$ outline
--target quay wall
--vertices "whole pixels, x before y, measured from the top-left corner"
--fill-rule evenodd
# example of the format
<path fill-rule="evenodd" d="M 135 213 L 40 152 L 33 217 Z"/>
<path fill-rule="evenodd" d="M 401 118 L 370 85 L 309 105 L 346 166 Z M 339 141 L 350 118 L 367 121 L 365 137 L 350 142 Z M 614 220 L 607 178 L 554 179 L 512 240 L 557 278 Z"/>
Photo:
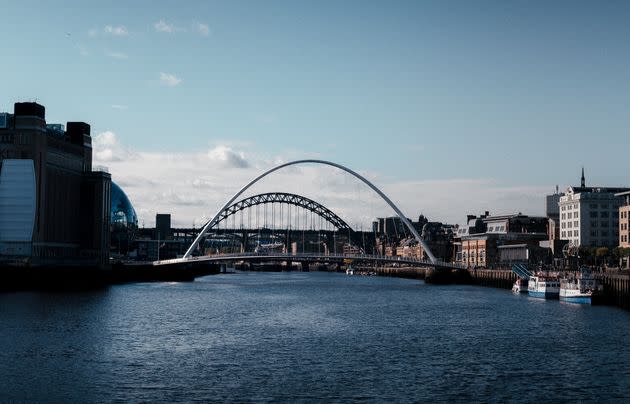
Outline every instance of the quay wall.
<path fill-rule="evenodd" d="M 490 270 L 484 269 L 469 269 L 468 271 L 471 277 L 473 284 L 505 289 L 511 289 L 517 277 L 511 270 L 494 269 Z"/>
<path fill-rule="evenodd" d="M 630 274 L 608 273 L 596 274 L 601 280 L 604 286 L 606 304 L 613 305 L 630 311 Z M 463 278 L 453 276 L 452 283 L 468 283 L 481 286 L 499 288 L 510 290 L 516 280 L 517 276 L 509 269 L 469 269 L 468 272 L 470 276 L 467 282 L 459 282 Z M 430 269 L 422 267 L 369 267 L 365 268 L 359 267 L 359 271 L 371 272 L 381 276 L 387 276 L 414 279 L 424 279 Z"/>
<path fill-rule="evenodd" d="M 608 303 L 625 309 L 630 311 L 630 276 L 627 274 L 602 274 L 601 278 Z"/>

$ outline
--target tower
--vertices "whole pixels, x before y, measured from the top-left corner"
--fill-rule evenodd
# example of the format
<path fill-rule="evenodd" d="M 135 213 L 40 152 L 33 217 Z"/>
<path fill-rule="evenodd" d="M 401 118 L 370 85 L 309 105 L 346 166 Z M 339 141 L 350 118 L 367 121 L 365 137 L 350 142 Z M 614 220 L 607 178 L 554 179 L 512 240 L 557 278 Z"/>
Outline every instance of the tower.
<path fill-rule="evenodd" d="M 582 167 L 581 183 L 581 187 L 584 188 L 585 186 L 585 182 L 584 167 Z"/>

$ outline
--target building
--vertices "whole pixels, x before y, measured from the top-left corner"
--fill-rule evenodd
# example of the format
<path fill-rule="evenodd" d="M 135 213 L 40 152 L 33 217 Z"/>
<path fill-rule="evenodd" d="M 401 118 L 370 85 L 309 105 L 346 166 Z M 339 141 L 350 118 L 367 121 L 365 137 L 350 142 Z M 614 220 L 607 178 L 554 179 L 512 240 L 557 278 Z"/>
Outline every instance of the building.
<path fill-rule="evenodd" d="M 461 251 L 458 261 L 469 267 L 490 267 L 495 265 L 504 264 L 508 261 L 513 261 L 510 257 L 516 257 L 514 248 L 508 249 L 504 246 L 518 246 L 522 249 L 526 246 L 539 247 L 540 242 L 547 239 L 547 218 L 527 216 L 520 213 L 511 215 L 491 216 L 487 212 L 479 217 L 468 215 L 468 225 L 461 226 L 458 232 L 461 239 Z M 537 251 L 535 255 L 524 252 L 530 260 L 539 259 L 541 254 Z M 505 250 L 502 261 L 501 249 Z"/>
<path fill-rule="evenodd" d="M 630 188 L 590 187 L 585 186 L 584 175 L 582 171 L 581 187 L 568 187 L 564 195 L 560 197 L 559 205 L 560 211 L 560 239 L 568 241 L 570 245 L 577 247 L 585 246 L 590 247 L 614 247 L 618 245 L 619 237 L 619 208 L 622 198 L 616 194 L 627 192 Z"/>
<path fill-rule="evenodd" d="M 156 229 L 155 227 L 156 234 L 154 235 L 155 239 L 160 240 L 172 240 L 171 219 L 171 214 L 156 214 Z"/>
<path fill-rule="evenodd" d="M 377 230 L 375 234 L 375 249 L 377 253 L 386 256 L 397 256 L 408 258 L 422 259 L 426 257 L 423 247 L 418 242 L 399 217 L 391 217 L 389 218 L 380 218 L 373 223 Z M 424 215 L 420 215 L 417 221 L 408 220 L 428 246 L 435 257 L 440 260 L 446 262 L 451 261 L 453 254 L 453 241 L 455 229 L 453 225 L 445 224 L 438 222 L 430 222 Z"/>
<path fill-rule="evenodd" d="M 105 172 L 92 170 L 92 152 L 90 125 L 82 122 L 69 122 L 65 125 L 46 123 L 44 106 L 31 102 L 15 103 L 13 113 L 0 113 L 0 227 L 0 262 L 32 266 L 103 266 L 109 264 L 110 222 L 110 198 L 111 176 Z"/>
<path fill-rule="evenodd" d="M 629 191 L 616 194 L 617 197 L 621 198 L 618 216 L 619 218 L 619 240 L 618 245 L 621 249 L 630 249 L 630 191 Z M 627 254 L 627 251 L 621 255 L 620 260 L 620 267 L 630 268 L 630 258 Z"/>
<path fill-rule="evenodd" d="M 548 227 L 547 231 L 548 237 L 548 246 L 555 257 L 560 258 L 562 255 L 562 248 L 566 241 L 562 241 L 560 237 L 560 210 L 559 206 L 560 198 L 565 194 L 559 192 L 558 186 L 556 186 L 556 192 L 551 195 L 547 195 L 545 199 L 545 213 L 548 219 Z"/>
<path fill-rule="evenodd" d="M 135 210 L 129 199 L 125 193 L 116 183 L 112 182 L 111 187 L 111 214 L 110 218 L 111 228 L 111 251 L 113 255 L 117 255 L 123 257 L 128 255 L 131 251 L 134 239 L 138 231 L 138 218 Z"/>

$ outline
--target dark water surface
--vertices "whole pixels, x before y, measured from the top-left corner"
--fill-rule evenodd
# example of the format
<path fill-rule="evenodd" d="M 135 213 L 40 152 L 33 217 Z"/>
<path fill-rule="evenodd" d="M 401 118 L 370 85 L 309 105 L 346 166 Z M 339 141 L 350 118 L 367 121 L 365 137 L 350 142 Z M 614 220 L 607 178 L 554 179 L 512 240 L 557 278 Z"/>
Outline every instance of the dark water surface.
<path fill-rule="evenodd" d="M 429 286 L 419 281 L 311 272 L 307 273 L 245 273 L 202 278 L 193 283 L 133 284 L 91 292 L 66 294 L 34 293 L 0 294 L 0 401 L 311 401 L 316 400 L 339 401 L 365 400 L 384 401 L 495 400 L 542 401 L 583 399 L 605 401 L 630 399 L 630 313 L 611 307 L 590 307 L 538 300 L 496 289 L 465 286 Z"/>

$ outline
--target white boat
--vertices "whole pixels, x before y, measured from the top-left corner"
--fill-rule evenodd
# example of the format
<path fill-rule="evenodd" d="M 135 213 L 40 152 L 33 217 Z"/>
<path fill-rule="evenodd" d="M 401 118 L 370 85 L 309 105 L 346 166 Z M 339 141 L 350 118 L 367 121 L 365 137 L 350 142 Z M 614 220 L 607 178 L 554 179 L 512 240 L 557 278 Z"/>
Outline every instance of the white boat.
<path fill-rule="evenodd" d="M 513 286 L 512 291 L 515 293 L 527 293 L 528 291 L 528 281 L 524 279 L 519 277 L 520 278 L 517 278 Z"/>
<path fill-rule="evenodd" d="M 354 275 L 354 269 L 350 266 L 348 266 L 346 270 L 346 274 L 349 275 Z"/>
<path fill-rule="evenodd" d="M 528 282 L 528 295 L 532 297 L 542 298 L 547 299 L 558 299 L 560 290 L 560 281 L 555 277 L 546 276 L 540 275 L 531 276 Z"/>
<path fill-rule="evenodd" d="M 561 301 L 584 304 L 592 304 L 602 298 L 603 294 L 603 287 L 598 280 L 593 277 L 590 271 L 583 271 L 580 273 L 575 275 L 575 276 L 563 278 L 560 283 L 560 290 L 559 297 Z"/>

